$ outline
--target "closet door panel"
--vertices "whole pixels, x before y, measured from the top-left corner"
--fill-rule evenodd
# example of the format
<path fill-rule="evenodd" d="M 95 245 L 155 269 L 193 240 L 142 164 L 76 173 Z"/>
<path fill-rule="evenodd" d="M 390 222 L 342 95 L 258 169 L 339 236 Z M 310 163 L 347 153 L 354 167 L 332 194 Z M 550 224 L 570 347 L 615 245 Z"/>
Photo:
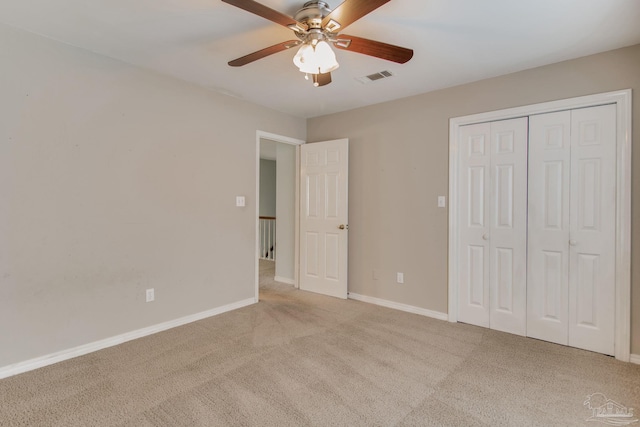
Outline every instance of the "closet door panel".
<path fill-rule="evenodd" d="M 558 112 L 531 116 L 529 137 L 528 224 L 527 322 L 527 336 L 566 345 L 568 344 L 568 317 L 569 263 L 569 227 L 571 131 L 571 111 Z"/>
<path fill-rule="evenodd" d="M 489 206 L 490 144 L 490 124 L 478 124 L 461 127 L 459 139 L 460 190 L 459 197 L 460 214 L 459 219 L 460 277 L 458 300 L 459 321 L 489 328 L 489 262 L 490 258 L 488 236 L 490 226 L 489 221 Z"/>
<path fill-rule="evenodd" d="M 509 120 L 491 122 L 491 154 L 490 159 L 491 171 L 490 214 L 489 242 L 490 270 L 489 278 L 490 308 L 490 328 L 519 335 L 526 335 L 526 265 L 527 155 L 528 121 L 527 117 Z"/>
<path fill-rule="evenodd" d="M 569 303 L 569 345 L 610 355 L 614 355 L 615 289 L 615 231 L 616 217 L 615 213 L 616 177 L 616 107 L 611 105 L 572 110 L 571 185 Z"/>

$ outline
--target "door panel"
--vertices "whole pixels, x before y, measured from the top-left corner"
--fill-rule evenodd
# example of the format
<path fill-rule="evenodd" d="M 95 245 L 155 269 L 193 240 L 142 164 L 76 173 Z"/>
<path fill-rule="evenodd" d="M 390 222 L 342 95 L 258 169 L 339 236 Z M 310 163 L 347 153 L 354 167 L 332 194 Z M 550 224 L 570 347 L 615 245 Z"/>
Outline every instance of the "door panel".
<path fill-rule="evenodd" d="M 597 311 L 595 305 L 596 278 L 600 275 L 599 266 L 599 256 L 591 254 L 577 254 L 577 276 L 576 278 L 579 285 L 576 290 L 576 315 L 575 320 L 577 325 L 597 327 Z"/>
<path fill-rule="evenodd" d="M 511 164 L 507 165 L 500 165 L 495 168 L 496 176 L 496 215 L 497 215 L 495 227 L 500 228 L 513 229 L 513 219 L 514 195 L 513 191 L 514 169 L 514 165 Z"/>
<path fill-rule="evenodd" d="M 460 183 L 467 183 L 460 190 L 460 205 L 462 214 L 459 220 L 461 269 L 458 308 L 460 321 L 503 331 L 524 335 L 526 330 L 526 191 L 515 191 L 519 188 L 526 188 L 527 118 L 465 126 L 460 128 Z"/>
<path fill-rule="evenodd" d="M 300 249 L 300 289 L 347 299 L 348 216 L 348 139 L 301 145 L 301 193 L 302 211 L 300 217 L 301 240 Z"/>
<path fill-rule="evenodd" d="M 339 263 L 340 247 L 340 236 L 336 233 L 325 233 L 325 245 L 326 249 L 325 264 L 325 274 L 327 279 L 333 280 L 337 280 L 340 278 L 339 269 L 340 261 Z"/>
<path fill-rule="evenodd" d="M 571 181 L 571 195 L 569 269 L 569 345 L 610 355 L 614 355 L 615 289 L 615 248 L 616 146 L 616 107 L 611 105 L 572 110 Z"/>
<path fill-rule="evenodd" d="M 305 243 L 304 247 L 306 251 L 306 257 L 307 261 L 304 265 L 305 267 L 304 274 L 311 277 L 318 277 L 318 264 L 319 254 L 318 233 L 314 232 L 307 232 L 304 239 Z"/>
<path fill-rule="evenodd" d="M 561 318 L 566 319 L 567 313 L 567 306 L 562 306 L 563 296 L 563 287 L 565 292 L 567 288 L 565 269 L 562 268 L 567 264 L 563 252 L 542 251 L 543 259 L 544 260 L 542 273 L 543 277 L 541 292 L 542 303 L 540 308 L 541 318 L 545 320 L 550 320 L 554 322 L 560 322 Z"/>
<path fill-rule="evenodd" d="M 519 118 L 494 122 L 490 123 L 491 147 L 490 166 L 491 164 L 489 203 L 491 207 L 489 211 L 490 225 L 488 236 L 490 264 L 489 282 L 490 304 L 490 328 L 524 336 L 526 332 L 526 234 L 527 196 L 526 191 L 517 189 L 526 189 L 527 181 L 527 160 L 528 118 Z"/>
<path fill-rule="evenodd" d="M 614 105 L 609 105 L 541 115 L 531 117 L 529 164 L 529 206 L 527 335 L 533 337 L 607 354 L 614 354 L 615 276 L 615 193 L 616 111 Z"/>
<path fill-rule="evenodd" d="M 319 213 L 318 209 L 320 197 L 320 191 L 319 180 L 317 175 L 308 175 L 306 178 L 306 184 L 302 187 L 306 189 L 307 195 L 305 199 L 305 216 L 309 218 L 318 218 Z"/>
<path fill-rule="evenodd" d="M 485 256 L 486 248 L 483 246 L 468 245 L 468 251 L 469 283 L 468 299 L 466 302 L 470 305 L 475 306 L 484 310 L 485 306 L 485 297 L 487 293 L 485 287 L 485 280 L 484 280 L 486 271 L 485 264 Z"/>
<path fill-rule="evenodd" d="M 542 165 L 543 195 L 544 229 L 551 231 L 551 230 L 562 231 L 567 220 L 568 213 L 564 206 L 568 201 L 562 198 L 567 196 L 566 191 L 563 191 L 563 186 L 568 183 L 564 172 L 568 173 L 568 169 L 567 162 L 560 159 L 556 160 L 543 161 Z"/>
<path fill-rule="evenodd" d="M 325 177 L 326 181 L 326 213 L 325 217 L 328 219 L 336 219 L 339 217 L 340 189 L 340 175 L 336 173 L 327 173 Z"/>
<path fill-rule="evenodd" d="M 508 313 L 512 313 L 514 309 L 513 304 L 513 290 L 514 286 L 513 267 L 513 249 L 500 248 L 495 251 L 496 257 L 494 261 L 496 265 L 495 269 L 496 273 L 496 279 L 498 292 L 496 309 Z"/>
<path fill-rule="evenodd" d="M 571 140 L 571 111 L 530 116 L 529 165 L 528 190 L 529 194 L 528 221 L 527 336 L 567 345 L 568 340 L 569 226 L 569 192 Z"/>
<path fill-rule="evenodd" d="M 485 176 L 487 173 L 487 167 L 483 166 L 477 166 L 468 168 L 468 174 L 469 182 L 468 186 L 470 190 L 468 196 L 469 218 L 468 227 L 485 228 L 485 189 L 486 185 L 485 180 Z"/>
<path fill-rule="evenodd" d="M 578 162 L 578 177 L 577 188 L 578 193 L 577 220 L 576 229 L 580 231 L 600 231 L 601 183 L 601 159 L 595 158 L 581 159 Z"/>
<path fill-rule="evenodd" d="M 458 300 L 459 321 L 489 328 L 489 247 L 488 240 L 489 225 L 485 223 L 488 216 L 489 203 L 487 201 L 490 164 L 490 124 L 479 124 L 461 127 L 459 140 L 460 166 L 460 207 L 462 213 L 459 217 L 460 243 L 460 263 L 461 267 Z"/>

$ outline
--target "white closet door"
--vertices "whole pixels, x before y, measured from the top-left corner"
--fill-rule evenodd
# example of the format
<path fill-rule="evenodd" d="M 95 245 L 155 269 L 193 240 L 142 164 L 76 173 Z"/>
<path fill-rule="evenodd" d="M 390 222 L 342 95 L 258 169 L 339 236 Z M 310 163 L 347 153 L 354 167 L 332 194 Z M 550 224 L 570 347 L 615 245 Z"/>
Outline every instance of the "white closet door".
<path fill-rule="evenodd" d="M 610 355 L 614 355 L 615 276 L 616 172 L 616 108 L 614 104 L 572 111 L 571 189 L 569 291 L 569 345 Z"/>
<path fill-rule="evenodd" d="M 459 140 L 460 215 L 458 221 L 460 257 L 460 276 L 458 305 L 459 321 L 489 328 L 489 240 L 489 204 L 490 150 L 490 123 L 461 126 Z"/>
<path fill-rule="evenodd" d="M 464 126 L 460 130 L 459 146 L 460 208 L 461 214 L 458 220 L 460 259 L 460 278 L 458 308 L 459 321 L 521 335 L 526 333 L 526 240 L 527 118 Z"/>
<path fill-rule="evenodd" d="M 490 328 L 519 335 L 526 335 L 526 298 L 527 198 L 527 160 L 528 118 L 520 118 L 491 122 L 491 158 L 490 227 L 488 238 L 490 245 Z"/>
<path fill-rule="evenodd" d="M 567 345 L 568 341 L 569 239 L 569 226 L 571 131 L 571 111 L 530 116 L 529 164 L 528 251 L 527 326 L 527 336 Z"/>
<path fill-rule="evenodd" d="M 611 355 L 614 354 L 615 280 L 616 112 L 614 104 L 535 116 L 530 120 L 529 179 L 527 336 Z"/>

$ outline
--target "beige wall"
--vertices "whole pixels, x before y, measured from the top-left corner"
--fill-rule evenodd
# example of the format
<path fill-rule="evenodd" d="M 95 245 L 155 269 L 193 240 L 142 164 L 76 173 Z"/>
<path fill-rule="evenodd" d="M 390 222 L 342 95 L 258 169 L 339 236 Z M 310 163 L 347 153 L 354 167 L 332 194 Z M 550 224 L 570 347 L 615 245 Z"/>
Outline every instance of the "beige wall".
<path fill-rule="evenodd" d="M 437 195 L 448 195 L 448 120 L 453 117 L 627 88 L 633 88 L 634 133 L 633 170 L 640 170 L 640 63 L 640 45 L 538 68 L 347 112 L 310 119 L 307 124 L 309 142 L 346 137 L 350 139 L 350 193 L 349 291 L 442 312 L 447 312 L 447 210 L 436 208 Z M 632 272 L 632 353 L 640 353 L 640 175 L 633 175 Z M 394 283 L 397 270 L 405 273 L 405 283 L 401 285 Z M 379 279 L 373 280 L 373 269 L 378 269 Z M 375 82 L 368 90 L 376 90 Z"/>
<path fill-rule="evenodd" d="M 0 287 L 0 367 L 254 297 L 255 234 L 256 130 L 305 139 L 306 121 L 148 72 L 122 63 L 5 26 L 0 26 Z M 154 287 L 157 301 L 145 304 L 144 289 Z M 235 195 L 247 195 L 247 208 L 235 208 Z"/>
<path fill-rule="evenodd" d="M 640 45 L 339 114 L 305 120 L 291 117 L 11 28 L 0 25 L 0 323 L 0 367 L 253 297 L 254 293 L 255 203 L 255 141 L 256 129 L 310 141 L 350 137 L 350 291 L 443 312 L 447 311 L 447 211 L 436 207 L 436 196 L 447 194 L 448 118 L 474 113 L 625 88 L 634 88 L 634 120 L 640 116 Z M 636 267 L 632 271 L 632 352 L 640 354 L 640 281 Z M 633 176 L 633 265 L 640 265 L 639 178 Z M 156 302 L 144 304 L 144 289 L 155 287 Z M 247 195 L 247 208 L 234 207 L 235 195 Z M 405 285 L 395 284 L 395 271 L 405 272 Z M 640 167 L 640 148 L 633 151 L 633 169 Z M 634 141 L 640 141 L 639 126 L 634 127 Z"/>

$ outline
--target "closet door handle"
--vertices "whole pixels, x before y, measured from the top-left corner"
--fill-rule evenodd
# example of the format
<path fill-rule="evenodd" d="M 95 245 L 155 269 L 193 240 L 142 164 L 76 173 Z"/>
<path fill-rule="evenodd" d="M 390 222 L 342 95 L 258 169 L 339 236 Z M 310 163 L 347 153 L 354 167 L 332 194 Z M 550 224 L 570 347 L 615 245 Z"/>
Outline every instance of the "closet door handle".
<path fill-rule="evenodd" d="M 489 235 L 488 233 L 484 233 L 482 236 L 482 239 L 485 240 L 489 240 Z"/>

